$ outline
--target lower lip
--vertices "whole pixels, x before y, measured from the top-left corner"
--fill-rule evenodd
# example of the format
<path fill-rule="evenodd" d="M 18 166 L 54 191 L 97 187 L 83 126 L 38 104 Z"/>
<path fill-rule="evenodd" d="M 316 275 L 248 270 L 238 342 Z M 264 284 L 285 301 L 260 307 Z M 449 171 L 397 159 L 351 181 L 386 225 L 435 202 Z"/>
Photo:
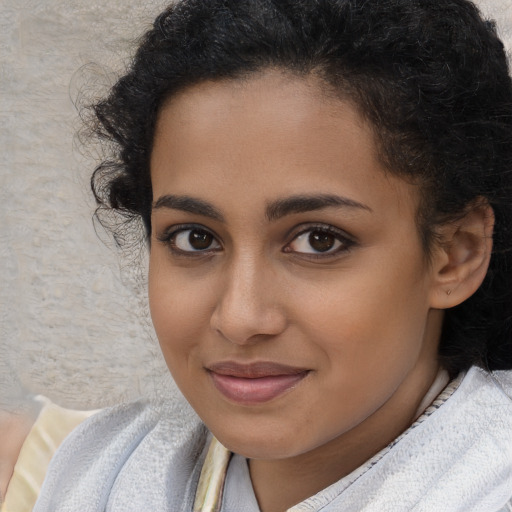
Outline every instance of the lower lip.
<path fill-rule="evenodd" d="M 272 400 L 292 389 L 310 372 L 305 371 L 300 373 L 283 375 L 269 376 L 258 378 L 244 378 L 210 372 L 215 387 L 228 399 L 233 402 L 244 405 L 261 404 Z"/>

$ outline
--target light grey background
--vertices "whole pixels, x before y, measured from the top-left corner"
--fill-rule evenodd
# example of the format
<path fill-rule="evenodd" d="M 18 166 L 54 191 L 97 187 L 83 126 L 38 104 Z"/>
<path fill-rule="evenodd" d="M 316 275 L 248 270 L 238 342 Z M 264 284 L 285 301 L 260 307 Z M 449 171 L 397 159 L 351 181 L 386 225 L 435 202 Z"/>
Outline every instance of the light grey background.
<path fill-rule="evenodd" d="M 94 153 L 87 155 L 75 136 L 80 124 L 73 102 L 82 102 L 104 92 L 124 65 L 135 46 L 135 40 L 150 24 L 156 14 L 166 5 L 167 1 L 108 0 L 1 0 L 0 12 L 0 403 L 17 393 L 17 380 L 28 391 L 45 394 L 65 406 L 80 408 L 97 407 L 148 394 L 173 392 L 148 320 L 144 288 L 144 260 L 134 265 L 134 255 L 120 254 L 110 243 L 104 244 L 95 233 L 91 219 L 94 206 L 88 187 L 89 175 L 95 164 Z M 498 19 L 502 37 L 511 49 L 512 0 L 488 0 L 478 2 L 485 12 Z"/>

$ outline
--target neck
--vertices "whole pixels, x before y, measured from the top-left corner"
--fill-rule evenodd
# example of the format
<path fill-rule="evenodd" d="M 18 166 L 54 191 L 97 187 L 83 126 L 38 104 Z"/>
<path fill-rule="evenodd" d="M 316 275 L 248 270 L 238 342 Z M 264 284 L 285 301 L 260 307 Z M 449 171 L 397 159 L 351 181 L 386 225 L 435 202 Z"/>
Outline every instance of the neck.
<path fill-rule="evenodd" d="M 262 512 L 281 512 L 315 494 L 349 474 L 389 444 L 412 424 L 417 416 L 418 408 L 439 372 L 439 366 L 436 364 L 414 369 L 387 402 L 360 424 L 318 448 L 290 458 L 274 460 L 263 460 L 253 459 L 249 461 L 250 474 L 256 496 Z"/>

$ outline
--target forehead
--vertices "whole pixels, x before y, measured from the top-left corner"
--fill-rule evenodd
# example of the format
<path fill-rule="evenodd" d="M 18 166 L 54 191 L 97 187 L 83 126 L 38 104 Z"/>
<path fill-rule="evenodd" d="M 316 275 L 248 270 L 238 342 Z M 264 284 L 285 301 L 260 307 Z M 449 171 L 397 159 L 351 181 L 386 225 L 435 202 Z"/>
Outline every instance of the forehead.
<path fill-rule="evenodd" d="M 202 83 L 186 89 L 166 103 L 160 113 L 156 129 L 151 164 L 154 199 L 164 193 L 191 194 L 191 188 L 199 186 L 202 194 L 215 197 L 227 204 L 243 197 L 246 207 L 259 192 L 259 201 L 308 192 L 329 193 L 333 186 L 346 196 L 360 202 L 372 195 L 374 204 L 391 200 L 401 204 L 416 203 L 417 189 L 387 172 L 379 161 L 373 131 L 351 103 L 334 97 L 315 76 L 299 77 L 276 71 L 268 71 L 242 80 L 227 80 Z"/>

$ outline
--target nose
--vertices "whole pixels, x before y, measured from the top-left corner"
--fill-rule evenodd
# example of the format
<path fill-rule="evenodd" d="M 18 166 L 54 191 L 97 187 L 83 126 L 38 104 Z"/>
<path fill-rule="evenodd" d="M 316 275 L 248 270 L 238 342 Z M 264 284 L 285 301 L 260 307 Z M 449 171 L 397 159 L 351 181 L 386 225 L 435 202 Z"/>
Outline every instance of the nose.
<path fill-rule="evenodd" d="M 285 331 L 287 321 L 282 302 L 280 301 L 281 295 L 275 273 L 270 266 L 263 264 L 259 265 L 251 258 L 241 258 L 236 262 L 231 264 L 229 269 L 223 271 L 223 278 L 216 305 L 211 317 L 211 327 L 224 338 L 234 344 L 241 345 L 250 344 L 262 339 L 275 336 Z"/>

